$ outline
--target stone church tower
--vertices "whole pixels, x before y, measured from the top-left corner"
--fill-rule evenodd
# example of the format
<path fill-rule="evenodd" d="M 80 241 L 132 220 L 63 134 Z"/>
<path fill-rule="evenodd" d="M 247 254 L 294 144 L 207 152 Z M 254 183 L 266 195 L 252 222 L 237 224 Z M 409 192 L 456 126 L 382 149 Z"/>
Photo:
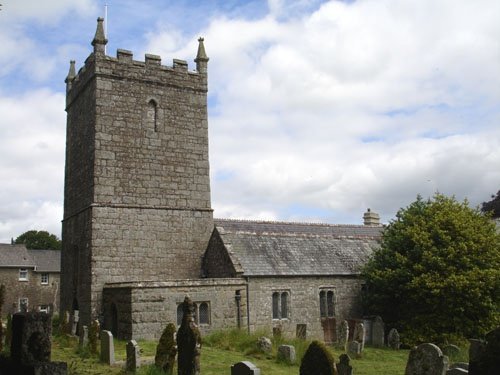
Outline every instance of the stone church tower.
<path fill-rule="evenodd" d="M 67 131 L 64 212 L 62 238 L 61 311 L 80 310 L 80 323 L 87 324 L 102 314 L 102 293 L 104 284 L 144 281 L 167 281 L 175 279 L 200 278 L 201 260 L 214 226 L 210 198 L 207 107 L 207 57 L 200 37 L 195 71 L 189 71 L 186 61 L 174 59 L 172 67 L 162 66 L 160 56 L 146 54 L 144 62 L 133 60 L 132 52 L 118 49 L 116 58 L 105 55 L 106 41 L 102 19 L 98 19 L 97 31 L 92 42 L 93 51 L 77 74 L 73 60 L 66 80 L 67 90 Z"/>

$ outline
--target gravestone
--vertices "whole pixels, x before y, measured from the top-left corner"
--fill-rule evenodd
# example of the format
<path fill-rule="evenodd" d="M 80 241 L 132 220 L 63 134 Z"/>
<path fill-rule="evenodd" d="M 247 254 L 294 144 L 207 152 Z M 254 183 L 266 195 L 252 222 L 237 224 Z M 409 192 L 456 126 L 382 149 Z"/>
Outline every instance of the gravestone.
<path fill-rule="evenodd" d="M 460 352 L 460 348 L 458 346 L 451 344 L 450 344 L 443 346 L 441 349 L 444 355 L 448 356 L 449 358 L 457 356 Z"/>
<path fill-rule="evenodd" d="M 466 370 L 470 369 L 469 368 L 469 363 L 463 362 L 458 362 L 454 363 L 449 366 L 450 368 L 451 369 L 456 368 L 460 368 Z"/>
<path fill-rule="evenodd" d="M 11 358 L 2 363 L 1 374 L 26 374 L 49 375 L 67 375 L 67 367 L 66 363 L 60 362 L 50 362 L 51 350 L 51 340 L 52 326 L 51 317 L 49 314 L 38 312 L 28 312 L 13 314 L 12 322 Z"/>
<path fill-rule="evenodd" d="M 102 330 L 100 334 L 100 341 L 101 345 L 100 358 L 101 362 L 103 362 L 109 365 L 113 365 L 115 361 L 113 336 L 111 332 L 106 330 Z"/>
<path fill-rule="evenodd" d="M 257 344 L 258 347 L 262 352 L 269 353 L 272 351 L 272 340 L 268 338 L 263 336 L 259 338 Z"/>
<path fill-rule="evenodd" d="M 199 330 L 194 320 L 194 314 L 195 308 L 193 303 L 190 298 L 186 296 L 182 304 L 183 316 L 182 322 L 177 334 L 178 362 L 178 375 L 200 375 L 201 337 Z"/>
<path fill-rule="evenodd" d="M 131 340 L 127 343 L 126 348 L 126 370 L 131 372 L 135 372 L 137 368 L 141 367 L 140 366 L 140 352 L 139 347 L 136 341 L 135 340 Z"/>
<path fill-rule="evenodd" d="M 353 370 L 351 365 L 350 367 L 350 357 L 346 354 L 341 354 L 339 358 L 340 361 L 337 365 L 337 369 L 338 375 L 353 375 Z"/>
<path fill-rule="evenodd" d="M 471 344 L 469 355 L 469 374 L 474 375 L 497 375 L 500 371 L 500 327 L 494 330 L 493 330 L 486 334 L 484 343 L 482 343 L 478 340 L 470 340 Z"/>
<path fill-rule="evenodd" d="M 347 350 L 348 354 L 354 358 L 360 358 L 361 356 L 361 345 L 360 343 L 356 341 L 349 342 Z"/>
<path fill-rule="evenodd" d="M 281 338 L 282 334 L 282 327 L 280 326 L 276 326 L 274 327 L 273 328 L 273 338 Z"/>
<path fill-rule="evenodd" d="M 364 327 L 365 331 L 365 344 L 367 345 L 371 345 L 372 343 L 372 329 L 373 321 L 370 319 L 364 319 L 363 322 Z"/>
<path fill-rule="evenodd" d="M 250 362 L 246 361 L 245 361 L 234 364 L 231 368 L 231 375 L 260 375 L 260 369 Z"/>
<path fill-rule="evenodd" d="M 445 375 L 448 368 L 448 359 L 442 352 L 438 346 L 430 343 L 425 343 L 411 349 L 406 367 L 405 375 Z"/>
<path fill-rule="evenodd" d="M 70 315 L 68 311 L 64 311 L 64 312 L 62 315 L 59 328 L 61 333 L 64 334 L 68 334 L 71 332 L 70 327 Z"/>
<path fill-rule="evenodd" d="M 388 338 L 388 345 L 391 349 L 395 350 L 399 350 L 401 345 L 399 332 L 394 328 L 393 328 L 389 331 Z"/>
<path fill-rule="evenodd" d="M 307 337 L 307 324 L 297 324 L 296 327 L 296 338 L 305 340 Z"/>
<path fill-rule="evenodd" d="M 73 314 L 71 317 L 71 335 L 75 335 L 78 333 L 77 331 L 79 319 L 79 310 L 74 310 Z"/>
<path fill-rule="evenodd" d="M 97 354 L 98 342 L 99 340 L 100 324 L 98 320 L 93 320 L 91 323 L 88 335 L 88 339 L 89 345 L 88 343 L 90 353 L 93 354 Z"/>
<path fill-rule="evenodd" d="M 79 338 L 79 347 L 81 350 L 87 347 L 88 345 L 88 327 L 86 326 L 82 326 L 82 327 Z"/>
<path fill-rule="evenodd" d="M 173 323 L 168 323 L 163 332 L 161 336 L 156 350 L 155 361 L 155 365 L 169 375 L 173 374 L 173 370 L 175 362 L 175 358 L 177 353 L 177 348 L 175 338 L 176 328 Z"/>
<path fill-rule="evenodd" d="M 365 341 L 365 333 L 364 324 L 360 322 L 357 322 L 354 327 L 353 340 L 359 342 L 361 346 L 361 351 L 365 350 L 364 349 Z"/>
<path fill-rule="evenodd" d="M 373 322 L 372 327 L 372 345 L 375 347 L 383 347 L 385 343 L 384 337 L 385 335 L 385 330 L 383 321 L 381 317 L 380 316 L 376 316 Z"/>
<path fill-rule="evenodd" d="M 347 345 L 349 334 L 349 329 L 348 322 L 344 320 L 345 321 L 342 321 L 339 327 L 338 343 L 338 348 L 344 351 L 348 350 L 347 349 Z"/>
<path fill-rule="evenodd" d="M 470 373 L 466 370 L 461 368 L 454 368 L 446 371 L 446 375 L 461 375 L 468 374 Z"/>
<path fill-rule="evenodd" d="M 291 345 L 280 345 L 278 349 L 278 351 L 277 355 L 278 359 L 286 362 L 287 363 L 291 364 L 295 363 L 296 359 L 296 356 L 295 347 Z"/>
<path fill-rule="evenodd" d="M 325 344 L 316 340 L 311 342 L 302 359 L 299 372 L 300 375 L 311 375 L 336 374 L 336 367 L 334 359 L 330 352 L 325 345 Z"/>

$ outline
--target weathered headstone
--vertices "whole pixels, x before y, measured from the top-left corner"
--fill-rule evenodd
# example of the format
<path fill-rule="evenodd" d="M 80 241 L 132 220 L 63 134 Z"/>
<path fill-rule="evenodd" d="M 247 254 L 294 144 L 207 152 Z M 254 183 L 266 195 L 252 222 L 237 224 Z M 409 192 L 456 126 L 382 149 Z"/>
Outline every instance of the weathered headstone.
<path fill-rule="evenodd" d="M 235 364 L 231 366 L 231 375 L 260 375 L 260 369 L 250 362 L 246 361 L 244 361 Z"/>
<path fill-rule="evenodd" d="M 451 344 L 449 344 L 444 346 L 441 349 L 444 355 L 449 356 L 447 357 L 452 358 L 460 354 L 460 349 L 458 346 Z"/>
<path fill-rule="evenodd" d="M 278 359 L 286 362 L 287 363 L 291 364 L 295 363 L 296 359 L 296 356 L 295 347 L 291 345 L 280 345 L 278 349 L 277 355 Z"/>
<path fill-rule="evenodd" d="M 296 338 L 305 340 L 307 337 L 307 324 L 297 324 L 296 327 Z"/>
<path fill-rule="evenodd" d="M 86 326 L 82 326 L 82 327 L 79 338 L 79 348 L 82 349 L 86 348 L 88 345 L 88 327 Z"/>
<path fill-rule="evenodd" d="M 98 346 L 100 329 L 100 324 L 98 320 L 93 320 L 91 323 L 88 335 L 88 339 L 89 345 L 88 343 L 90 353 L 95 355 L 96 353 L 97 355 L 97 350 Z"/>
<path fill-rule="evenodd" d="M 270 353 L 272 350 L 272 340 L 268 338 L 263 336 L 258 339 L 257 345 L 259 349 L 260 350 L 265 353 Z"/>
<path fill-rule="evenodd" d="M 17 313 L 12 316 L 12 326 L 11 355 L 10 361 L 5 362 L 5 368 L 0 369 L 0 373 L 11 374 L 24 373 L 28 374 L 53 375 L 67 375 L 67 367 L 66 363 L 58 362 L 50 362 L 51 350 L 51 335 L 52 331 L 51 316 L 45 313 L 35 312 L 29 312 L 27 313 Z"/>
<path fill-rule="evenodd" d="M 438 346 L 430 343 L 425 343 L 411 349 L 406 367 L 405 375 L 445 375 L 448 365 L 448 359 L 442 352 Z"/>
<path fill-rule="evenodd" d="M 79 319 L 79 310 L 74 310 L 74 311 L 71 317 L 71 335 L 75 335 L 78 333 L 77 331 Z"/>
<path fill-rule="evenodd" d="M 194 320 L 194 314 L 195 308 L 193 303 L 190 298 L 186 296 L 182 305 L 183 313 L 183 317 L 182 322 L 177 334 L 178 362 L 178 375 L 200 375 L 201 337 L 199 330 Z"/>
<path fill-rule="evenodd" d="M 360 322 L 357 322 L 354 327 L 353 340 L 359 342 L 361 346 L 361 351 L 365 350 L 364 349 L 365 341 L 365 333 L 364 324 Z"/>
<path fill-rule="evenodd" d="M 354 358 L 360 358 L 361 356 L 361 345 L 360 343 L 356 341 L 351 341 L 353 342 L 349 342 L 348 346 L 347 351 L 350 356 Z"/>
<path fill-rule="evenodd" d="M 477 375 L 481 375 L 481 362 L 480 364 L 482 354 L 485 349 L 486 344 L 483 340 L 475 339 L 470 339 L 469 342 L 470 343 L 469 350 L 469 373 L 472 375 L 476 374 Z"/>
<path fill-rule="evenodd" d="M 399 332 L 394 328 L 392 328 L 389 332 L 387 341 L 390 348 L 394 350 L 399 350 L 401 345 Z"/>
<path fill-rule="evenodd" d="M 281 338 L 282 334 L 282 327 L 280 326 L 276 326 L 274 327 L 273 328 L 273 338 L 279 338 L 277 339 Z"/>
<path fill-rule="evenodd" d="M 323 343 L 315 340 L 311 342 L 303 357 L 301 362 L 299 375 L 336 374 L 336 367 L 335 362 L 333 357 L 326 347 Z"/>
<path fill-rule="evenodd" d="M 134 340 L 129 340 L 126 346 L 126 370 L 131 372 L 135 372 L 137 368 L 141 367 L 140 366 L 140 352 L 139 347 L 136 341 Z"/>
<path fill-rule="evenodd" d="M 347 346 L 349 334 L 349 329 L 348 322 L 344 320 L 345 321 L 342 321 L 339 327 L 338 341 L 337 344 L 338 348 L 344 351 L 348 350 L 347 349 Z"/>
<path fill-rule="evenodd" d="M 377 316 L 374 320 L 372 326 L 372 345 L 375 347 L 383 347 L 385 343 L 385 329 L 383 321 L 381 317 Z"/>
<path fill-rule="evenodd" d="M 62 334 L 69 334 L 70 332 L 70 315 L 68 311 L 64 311 L 61 316 L 60 322 L 59 329 Z"/>
<path fill-rule="evenodd" d="M 353 373 L 352 367 L 350 364 L 350 357 L 346 354 L 341 354 L 339 358 L 340 361 L 337 365 L 337 369 L 338 375 L 352 375 Z"/>
<path fill-rule="evenodd" d="M 177 348 L 175 338 L 176 328 L 173 323 L 169 323 L 165 328 L 161 336 L 156 350 L 155 361 L 155 365 L 169 375 L 173 374 L 173 370 L 175 362 L 175 358 L 177 353 Z"/>
<path fill-rule="evenodd" d="M 466 370 L 461 368 L 452 368 L 454 369 L 449 369 L 446 371 L 446 375 L 461 375 L 468 374 L 470 373 Z"/>
<path fill-rule="evenodd" d="M 100 344 L 101 342 L 100 358 L 101 362 L 103 362 L 109 365 L 113 365 L 115 361 L 114 347 L 113 336 L 111 332 L 106 330 L 102 330 L 100 334 Z"/>

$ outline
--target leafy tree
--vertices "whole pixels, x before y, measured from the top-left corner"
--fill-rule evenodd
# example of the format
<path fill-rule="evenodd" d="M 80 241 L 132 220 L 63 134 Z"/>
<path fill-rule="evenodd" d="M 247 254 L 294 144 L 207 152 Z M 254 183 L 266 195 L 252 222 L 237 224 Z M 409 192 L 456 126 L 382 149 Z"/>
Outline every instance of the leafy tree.
<path fill-rule="evenodd" d="M 55 235 L 50 233 L 46 231 L 41 231 L 31 230 L 22 234 L 14 240 L 16 244 L 25 244 L 28 249 L 43 249 L 50 250 L 48 249 L 57 250 L 61 250 L 61 241 Z"/>
<path fill-rule="evenodd" d="M 487 212 L 491 212 L 492 217 L 495 218 L 500 218 L 500 189 L 495 197 L 494 195 L 491 196 L 492 200 L 487 202 L 483 202 L 481 210 L 486 213 Z"/>
<path fill-rule="evenodd" d="M 438 193 L 432 199 L 423 200 L 420 196 L 407 207 L 399 210 L 394 220 L 385 228 L 380 246 L 363 270 L 367 288 L 363 298 L 368 313 L 381 315 L 385 321 L 399 329 L 405 342 L 413 344 L 426 341 L 441 342 L 453 337 L 479 337 L 500 323 L 500 235 L 496 232 L 494 223 L 478 209 L 471 209 L 466 201 L 461 203 Z"/>

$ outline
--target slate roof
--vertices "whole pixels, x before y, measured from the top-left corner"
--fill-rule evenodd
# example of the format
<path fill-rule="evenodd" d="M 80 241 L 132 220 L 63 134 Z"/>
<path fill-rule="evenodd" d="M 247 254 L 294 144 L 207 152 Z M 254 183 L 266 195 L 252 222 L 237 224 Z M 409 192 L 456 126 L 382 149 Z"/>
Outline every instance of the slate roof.
<path fill-rule="evenodd" d="M 36 272 L 51 272 L 53 273 L 60 272 L 61 264 L 61 250 L 28 250 L 28 253 L 30 253 L 36 265 Z"/>
<path fill-rule="evenodd" d="M 36 272 L 60 272 L 60 256 L 61 252 L 58 250 L 29 250 L 22 244 L 17 245 L 5 244 L 0 244 L 0 267 L 5 267 L 34 268 Z"/>
<path fill-rule="evenodd" d="M 237 271 L 242 272 L 242 276 L 303 276 L 336 275 L 354 275 L 358 274 L 370 255 L 377 246 L 383 226 L 345 225 L 315 224 L 215 219 L 215 226 Z"/>
<path fill-rule="evenodd" d="M 6 244 L 0 244 L 0 267 L 34 267 L 35 265 L 34 261 L 32 257 L 26 248 L 23 244 L 16 245 Z"/>

